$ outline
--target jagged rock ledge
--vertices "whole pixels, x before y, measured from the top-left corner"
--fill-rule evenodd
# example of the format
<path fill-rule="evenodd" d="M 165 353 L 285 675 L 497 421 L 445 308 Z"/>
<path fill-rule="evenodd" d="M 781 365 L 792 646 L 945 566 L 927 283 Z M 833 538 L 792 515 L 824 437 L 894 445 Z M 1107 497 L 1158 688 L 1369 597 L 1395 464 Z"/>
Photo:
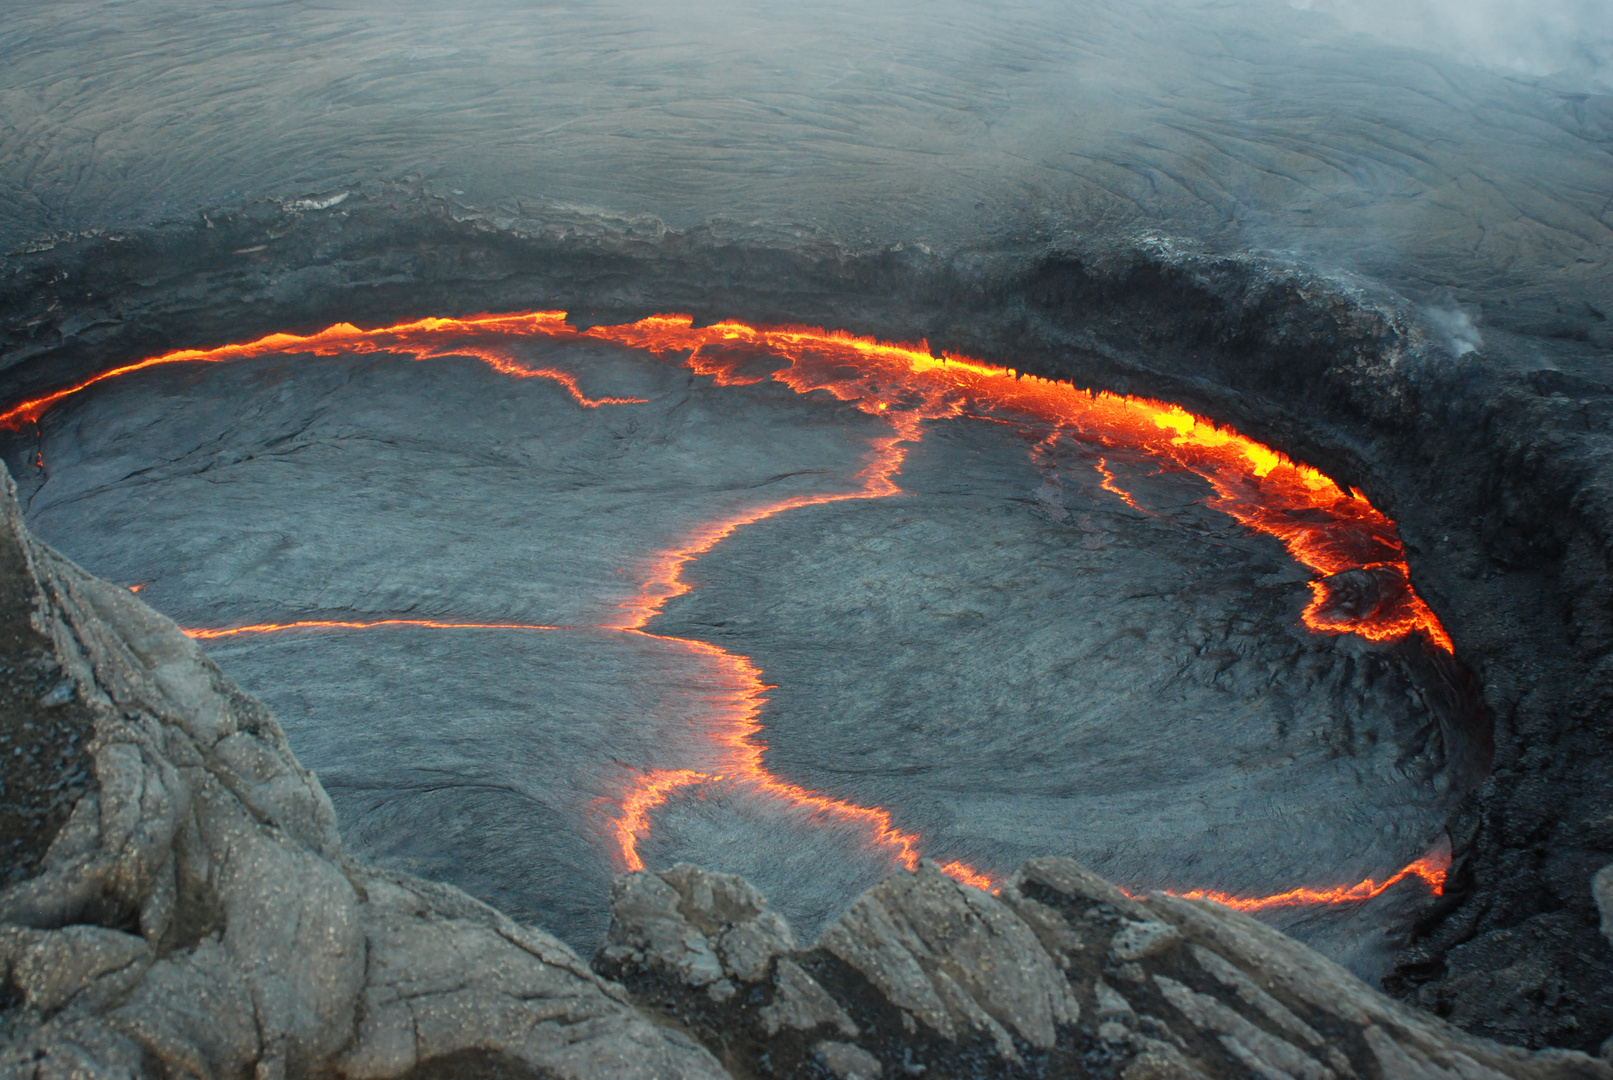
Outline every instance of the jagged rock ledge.
<path fill-rule="evenodd" d="M 74 797 L 64 823 L 43 815 L 15 883 L 0 893 L 0 1079 L 119 1077 L 570 1078 L 842 1077 L 1121 1077 L 1125 1080 L 1249 1076 L 1270 1080 L 1613 1080 L 1607 1062 L 1565 1049 L 1531 1053 L 1483 1040 L 1389 999 L 1296 942 L 1238 912 L 1161 895 L 1136 900 L 1066 858 L 1033 860 L 997 895 L 959 885 L 930 866 L 890 877 L 861 898 L 808 949 L 748 882 L 686 866 L 617 879 L 608 940 L 591 967 L 548 933 L 518 924 L 459 890 L 364 866 L 344 855 L 332 807 L 316 778 L 298 765 L 272 715 L 238 688 L 174 625 L 124 589 L 92 577 L 26 533 L 9 476 L 0 475 L 0 622 L 14 651 L 37 645 L 33 674 L 4 669 L 12 691 L 49 671 L 53 688 L 6 714 L 8 723 L 83 727 L 83 745 L 6 774 L 6 783 Z M 1607 872 L 1595 882 L 1598 900 L 1613 900 Z"/>
<path fill-rule="evenodd" d="M 639 1007 L 698 1037 L 734 1076 L 937 1077 L 1120 1077 L 1124 1080 L 1203 1080 L 1214 1077 L 1308 1080 L 1497 1080 L 1501 1077 L 1603 1077 L 1609 1064 L 1569 1050 L 1528 1052 L 1477 1038 L 1373 990 L 1335 964 L 1255 919 L 1217 905 L 1157 894 L 1135 899 L 1067 857 L 1029 861 L 1003 890 L 993 895 L 955 882 L 932 865 L 890 877 L 858 899 L 812 948 L 798 949 L 788 926 L 746 880 L 685 865 L 622 876 L 614 885 L 610 933 L 595 966 L 621 981 Z"/>

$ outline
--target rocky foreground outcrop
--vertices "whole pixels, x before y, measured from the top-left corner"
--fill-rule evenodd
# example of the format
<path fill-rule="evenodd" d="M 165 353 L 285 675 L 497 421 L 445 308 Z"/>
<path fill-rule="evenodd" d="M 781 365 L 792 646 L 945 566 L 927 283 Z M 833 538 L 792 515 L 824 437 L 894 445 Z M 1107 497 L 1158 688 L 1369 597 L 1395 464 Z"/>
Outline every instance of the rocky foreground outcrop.
<path fill-rule="evenodd" d="M 95 781 L 56 835 L 33 877 L 0 892 L 0 1077 L 253 1076 L 259 1080 L 320 1074 L 372 1078 L 403 1076 L 425 1061 L 447 1059 L 479 1076 L 494 1067 L 557 1077 L 701 1078 L 725 1075 L 711 1055 L 688 1036 L 639 1012 L 620 985 L 606 980 L 551 935 L 518 924 L 457 890 L 356 865 L 344 856 L 330 802 L 315 778 L 298 764 L 268 710 L 236 688 L 176 626 L 119 587 L 97 580 L 26 535 L 8 477 L 0 501 L 0 543 L 33 580 L 32 623 L 46 637 L 75 696 L 95 717 L 88 749 Z"/>
<path fill-rule="evenodd" d="M 26 534 L 8 477 L 0 494 L 0 563 L 18 642 L 36 634 L 53 687 L 29 707 L 81 711 L 90 779 L 64 788 L 59 772 L 83 769 L 67 751 L 22 774 L 42 790 L 77 792 L 70 814 L 0 899 L 0 1078 L 179 1076 L 211 1078 L 529 1076 L 573 1078 L 1111 1076 L 1132 1080 L 1240 1076 L 1272 1080 L 1613 1078 L 1608 1063 L 1569 1051 L 1524 1052 L 1478 1039 L 1384 997 L 1327 960 L 1260 923 L 1217 906 L 1158 895 L 1136 900 L 1066 858 L 1031 861 L 996 895 L 959 885 L 930 866 L 889 878 L 861 898 L 809 948 L 746 881 L 685 866 L 618 879 L 608 940 L 591 967 L 548 933 L 517 923 L 455 889 L 360 865 L 344 855 L 333 811 L 317 780 L 299 766 L 268 710 L 235 687 L 183 633 L 124 589 L 93 578 Z M 20 748 L 27 710 L 5 714 Z"/>
<path fill-rule="evenodd" d="M 1118 1076 L 1126 1080 L 1187 1080 L 1237 1076 L 1301 1080 L 1474 1080 L 1510 1077 L 1607 1077 L 1609 1064 L 1568 1050 L 1530 1053 L 1474 1037 L 1372 990 L 1338 965 L 1256 920 L 1218 905 L 1157 894 L 1135 899 L 1068 858 L 1027 862 L 1009 885 L 993 895 L 959 884 L 930 865 L 892 876 L 858 899 L 810 948 L 799 949 L 788 926 L 745 880 L 684 865 L 619 877 L 613 892 L 611 929 L 595 965 L 622 982 L 641 1007 L 698 1036 L 735 1076 L 834 1076 L 849 1080 L 910 1076 Z"/>

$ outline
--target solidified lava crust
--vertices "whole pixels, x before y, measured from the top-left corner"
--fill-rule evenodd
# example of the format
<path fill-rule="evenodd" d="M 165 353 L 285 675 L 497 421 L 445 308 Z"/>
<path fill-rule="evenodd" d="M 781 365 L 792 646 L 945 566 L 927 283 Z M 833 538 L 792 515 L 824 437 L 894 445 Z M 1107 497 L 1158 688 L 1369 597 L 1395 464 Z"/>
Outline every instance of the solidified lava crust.
<path fill-rule="evenodd" d="M 1502 333 L 1458 371 L 1393 299 L 1358 282 L 1330 282 L 1254 259 L 1209 257 L 1166 247 L 1041 245 L 965 259 L 776 248 L 678 234 L 653 244 L 537 226 L 524 235 L 393 206 L 353 206 L 340 240 L 322 232 L 322 215 L 212 216 L 213 228 L 175 226 L 109 241 L 85 240 L 10 260 L 3 303 L 9 401 L 38 397 L 179 342 L 216 342 L 347 320 L 384 325 L 413 315 L 429 285 L 435 311 L 542 306 L 577 312 L 577 329 L 627 324 L 659 310 L 693 311 L 696 324 L 736 312 L 752 325 L 845 324 L 884 338 L 927 336 L 943 352 L 1008 358 L 1027 372 L 1181 404 L 1192 413 L 1228 418 L 1251 437 L 1313 464 L 1396 519 L 1410 575 L 1481 684 L 1437 648 L 1419 658 L 1457 776 L 1476 781 L 1491 765 L 1488 716 L 1497 717 L 1493 776 L 1448 817 L 1452 856 L 1445 897 L 1422 912 L 1388 985 L 1478 1033 L 1522 1044 L 1593 1047 L 1613 1021 L 1613 1001 L 1601 975 L 1610 959 L 1584 882 L 1613 850 L 1604 810 L 1613 782 L 1604 726 L 1613 683 L 1600 659 L 1612 638 L 1606 548 L 1613 507 L 1603 504 L 1592 452 L 1602 429 L 1567 423 L 1571 408 L 1599 418 L 1613 392 L 1579 364 L 1573 343 L 1548 343 L 1557 370 L 1540 375 Z M 1312 616 L 1337 622 L 1386 611 L 1384 581 L 1374 566 L 1364 561 L 1328 573 Z M 53 467 L 26 429 L 6 449 L 26 496 Z M 1128 475 L 1106 454 L 1091 465 L 1094 486 L 1125 507 Z M 228 252 L 272 241 L 272 257 L 245 267 Z M 328 268 L 317 286 L 291 272 L 316 263 Z M 303 621 L 266 612 L 242 623 Z M 203 290 L 210 302 L 198 307 L 182 290 Z"/>
<path fill-rule="evenodd" d="M 644 870 L 638 842 L 652 829 L 651 813 L 682 789 L 705 784 L 738 784 L 824 819 L 852 824 L 911 871 L 920 863 L 921 837 L 898 828 L 886 808 L 860 806 L 779 778 L 765 765 L 760 714 L 768 689 L 752 660 L 710 644 L 653 634 L 646 629 L 670 600 L 691 591 L 684 570 L 736 530 L 781 513 L 835 502 L 901 495 L 897 477 L 909 448 L 923 440 L 925 422 L 961 417 L 1008 423 L 1035 437 L 1038 455 L 1065 438 L 1143 454 L 1204 479 L 1215 493 L 1207 505 L 1281 541 L 1296 561 L 1325 576 L 1310 583 L 1314 597 L 1301 616 L 1312 632 L 1353 634 L 1383 643 L 1418 635 L 1437 651 L 1454 652 L 1449 635 L 1413 588 L 1395 525 L 1360 495 L 1260 443 L 1165 402 L 1087 390 L 956 355 L 933 356 L 927 345 L 896 344 L 813 327 L 756 327 L 729 320 L 696 329 L 688 315 L 655 315 L 629 324 L 578 329 L 553 310 L 452 318 L 428 317 L 366 330 L 343 322 L 309 335 L 275 334 L 241 344 L 173 351 L 107 370 L 69 387 L 17 404 L 0 414 L 0 428 L 35 423 L 54 405 L 110 379 L 173 364 L 204 364 L 274 355 L 406 354 L 418 360 L 472 356 L 506 377 L 553 379 L 583 408 L 646 403 L 644 397 L 588 397 L 568 371 L 526 365 L 499 345 L 507 338 L 598 339 L 672 358 L 721 387 L 775 381 L 802 395 L 819 389 L 887 423 L 891 434 L 874 439 L 853 491 L 790 497 L 701 525 L 685 543 L 650 557 L 639 591 L 603 629 L 644 634 L 702 654 L 730 674 L 742 688 L 698 720 L 720 749 L 715 770 L 654 769 L 642 772 L 618 801 L 613 830 L 624 870 Z M 1349 885 L 1300 886 L 1260 897 L 1197 888 L 1181 895 L 1212 899 L 1243 910 L 1359 902 L 1375 898 L 1403 880 L 1419 877 L 1436 897 L 1442 894 L 1450 859 L 1443 850 L 1418 859 L 1395 873 Z M 448 630 L 559 630 L 554 626 L 396 618 L 366 621 L 308 620 L 189 630 L 198 639 L 291 630 L 402 627 Z M 965 884 L 990 889 L 993 878 L 955 858 L 938 865 Z M 1142 510 L 1100 458 L 1103 488 Z"/>

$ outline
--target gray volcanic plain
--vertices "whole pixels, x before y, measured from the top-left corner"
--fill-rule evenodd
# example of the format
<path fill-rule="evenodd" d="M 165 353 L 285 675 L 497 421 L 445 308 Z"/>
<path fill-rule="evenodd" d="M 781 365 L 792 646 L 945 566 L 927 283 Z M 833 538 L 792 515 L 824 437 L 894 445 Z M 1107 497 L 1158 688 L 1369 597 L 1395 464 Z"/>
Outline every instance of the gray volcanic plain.
<path fill-rule="evenodd" d="M 1234 250 L 1280 250 L 1386 280 L 1421 302 L 1482 312 L 1481 321 L 1540 334 L 1607 336 L 1609 204 L 1607 142 L 1613 111 L 1605 84 L 1567 76 L 1519 77 L 1360 32 L 1287 0 L 1064 0 L 765 3 L 478 3 L 471 11 L 429 0 L 329 0 L 316 4 L 236 0 L 203 8 L 170 0 L 66 0 L 4 11 L 0 95 L 0 244 L 19 247 L 46 235 L 183 220 L 264 199 L 321 201 L 403 180 L 503 224 L 558 206 L 630 220 L 639 231 L 712 227 L 732 237 L 820 237 L 854 245 L 1001 246 L 1065 228 L 1089 238 L 1148 231 Z M 1613 48 L 1613 17 L 1605 10 L 1577 28 L 1587 48 Z M 1540 3 L 1538 21 L 1570 26 L 1556 4 Z"/>

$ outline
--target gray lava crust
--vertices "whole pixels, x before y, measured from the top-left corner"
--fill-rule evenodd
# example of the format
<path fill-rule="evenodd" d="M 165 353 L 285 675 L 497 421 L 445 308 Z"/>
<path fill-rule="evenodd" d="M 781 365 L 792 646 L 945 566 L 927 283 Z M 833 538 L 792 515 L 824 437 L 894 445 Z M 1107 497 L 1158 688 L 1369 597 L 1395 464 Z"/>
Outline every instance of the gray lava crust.
<path fill-rule="evenodd" d="M 0 552 L 29 569 L 31 629 L 46 636 L 96 728 L 87 748 L 97 781 L 52 840 L 39 875 L 0 891 L 0 1076 L 22 1080 L 131 1076 L 412 1078 L 634 1078 L 972 1076 L 1194 1080 L 1251 1075 L 1312 1080 L 1608 1080 L 1609 1064 L 1571 1051 L 1526 1052 L 1482 1040 L 1388 998 L 1271 928 L 1213 905 L 1163 896 L 1134 899 L 1067 858 L 1032 860 L 996 895 L 959 885 L 930 865 L 880 882 L 807 948 L 745 880 L 685 866 L 622 876 L 613 887 L 611 928 L 593 970 L 554 937 L 517 923 L 455 889 L 369 868 L 344 854 L 328 798 L 292 755 L 270 712 L 235 687 L 176 626 L 120 587 L 91 577 L 27 534 L 9 480 L 0 491 Z"/>
<path fill-rule="evenodd" d="M 1596 342 L 1491 329 L 1484 350 L 1453 356 L 1444 336 L 1389 290 L 1357 279 L 1318 275 L 1257 256 L 1210 255 L 1149 236 L 1105 246 L 1063 235 L 1028 235 L 987 252 L 847 251 L 823 241 L 752 243 L 729 231 L 672 232 L 656 225 L 559 214 L 472 211 L 400 187 L 318 211 L 266 205 L 112 237 L 72 237 L 6 259 L 2 345 L 11 400 L 177 344 L 208 344 L 336 321 L 381 322 L 419 314 L 426 294 L 433 313 L 561 307 L 588 321 L 618 322 L 660 310 L 836 326 L 1009 361 L 1022 370 L 1178 401 L 1272 444 L 1363 490 L 1400 524 L 1418 587 L 1451 630 L 1462 663 L 1443 673 L 1471 776 L 1489 776 L 1448 821 L 1456 861 L 1447 898 L 1424 913 L 1387 986 L 1472 1031 L 1523 1045 L 1595 1048 L 1613 1029 L 1607 950 L 1587 882 L 1613 849 L 1613 763 L 1606 732 L 1613 681 L 1605 654 L 1613 647 L 1607 430 L 1613 386 L 1596 374 L 1604 358 Z M 28 495 L 30 443 L 18 440 L 7 457 Z"/>

